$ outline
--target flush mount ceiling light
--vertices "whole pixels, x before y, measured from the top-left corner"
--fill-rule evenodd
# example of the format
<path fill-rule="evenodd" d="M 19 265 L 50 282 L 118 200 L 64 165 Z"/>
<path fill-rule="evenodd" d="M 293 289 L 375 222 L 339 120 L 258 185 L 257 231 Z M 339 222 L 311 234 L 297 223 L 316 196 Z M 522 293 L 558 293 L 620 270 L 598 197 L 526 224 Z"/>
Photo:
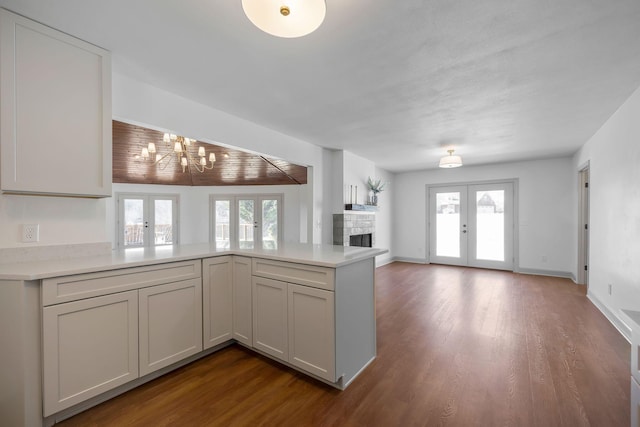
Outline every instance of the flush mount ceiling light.
<path fill-rule="evenodd" d="M 441 168 L 454 168 L 462 166 L 462 161 L 461 157 L 453 154 L 455 150 L 451 149 L 446 151 L 450 154 L 447 156 L 445 156 L 440 159 L 439 166 Z"/>
<path fill-rule="evenodd" d="M 197 157 L 191 152 L 195 150 L 196 140 L 189 138 L 168 133 L 164 133 L 163 138 L 164 148 L 165 154 L 159 154 L 155 143 L 149 142 L 148 146 L 143 148 L 140 157 L 145 160 L 152 160 L 154 165 L 158 165 L 161 169 L 165 169 L 169 162 L 173 159 L 181 166 L 184 174 L 187 168 L 203 173 L 207 170 L 213 169 L 216 160 L 215 153 L 211 152 L 208 157 L 210 165 L 207 161 L 207 154 L 204 146 L 197 147 Z"/>
<path fill-rule="evenodd" d="M 278 37 L 288 38 L 292 38 L 304 36 L 316 30 L 322 23 L 325 17 L 326 11 L 326 7 L 325 0 L 242 0 L 242 5 L 246 15 L 252 23 L 265 32 Z"/>

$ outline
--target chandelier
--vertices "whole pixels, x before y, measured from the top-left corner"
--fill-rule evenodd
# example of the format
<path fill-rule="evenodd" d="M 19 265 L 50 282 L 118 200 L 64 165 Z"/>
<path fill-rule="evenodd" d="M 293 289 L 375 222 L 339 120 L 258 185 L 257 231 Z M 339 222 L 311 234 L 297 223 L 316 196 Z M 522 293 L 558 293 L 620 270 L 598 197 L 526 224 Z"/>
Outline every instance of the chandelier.
<path fill-rule="evenodd" d="M 154 165 L 159 165 L 163 171 L 173 158 L 182 166 L 182 171 L 185 172 L 187 168 L 196 170 L 201 173 L 213 169 L 216 158 L 215 153 L 209 153 L 207 163 L 207 156 L 204 145 L 199 147 L 197 157 L 191 154 L 189 149 L 191 145 L 196 143 L 197 141 L 193 139 L 168 133 L 164 133 L 163 138 L 164 145 L 170 150 L 167 153 L 159 157 L 157 151 L 155 143 L 149 142 L 147 147 L 142 148 L 141 157 L 145 160 L 152 160 Z"/>

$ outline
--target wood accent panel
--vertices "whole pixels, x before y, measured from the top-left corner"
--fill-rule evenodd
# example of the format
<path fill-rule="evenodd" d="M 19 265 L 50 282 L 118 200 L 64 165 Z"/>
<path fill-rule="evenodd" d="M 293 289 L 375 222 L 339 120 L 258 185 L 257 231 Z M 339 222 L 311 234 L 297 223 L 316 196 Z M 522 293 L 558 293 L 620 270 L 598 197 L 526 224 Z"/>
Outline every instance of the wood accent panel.
<path fill-rule="evenodd" d="M 284 426 L 396 426 L 403 425 L 500 426 L 627 426 L 630 421 L 630 345 L 585 296 L 585 288 L 565 279 L 459 267 L 395 263 L 376 269 L 378 357 L 345 391 L 341 392 L 236 345 L 225 349 L 63 422 L 59 426 L 114 425 L 164 425 L 178 423 L 183 426 L 271 425 Z"/>
<path fill-rule="evenodd" d="M 142 148 L 147 146 L 149 142 L 154 142 L 161 156 L 169 150 L 162 141 L 163 133 L 158 131 L 113 120 L 113 183 L 131 183 L 199 186 L 269 185 L 307 184 L 307 168 L 278 159 L 268 158 L 258 155 L 198 141 L 190 150 L 192 156 L 197 156 L 198 147 L 204 146 L 207 153 L 214 152 L 217 160 L 214 168 L 203 173 L 191 169 L 184 172 L 176 160 L 167 162 L 165 167 L 155 165 L 149 160 L 145 161 L 139 157 Z"/>

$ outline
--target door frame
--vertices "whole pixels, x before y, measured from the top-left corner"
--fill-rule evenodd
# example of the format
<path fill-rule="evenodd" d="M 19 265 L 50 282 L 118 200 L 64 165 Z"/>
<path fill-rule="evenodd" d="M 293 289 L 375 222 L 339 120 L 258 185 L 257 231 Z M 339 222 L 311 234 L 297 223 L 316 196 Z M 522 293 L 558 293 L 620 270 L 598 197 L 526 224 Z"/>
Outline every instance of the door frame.
<path fill-rule="evenodd" d="M 279 203 L 278 206 L 278 244 L 284 243 L 284 193 L 249 193 L 245 194 L 239 193 L 231 193 L 229 194 L 210 194 L 209 201 L 209 242 L 215 244 L 215 202 L 219 200 L 226 200 L 230 201 L 230 223 L 229 227 L 230 239 L 230 247 L 235 248 L 239 247 L 237 241 L 234 244 L 234 238 L 237 240 L 238 236 L 238 230 L 236 221 L 238 200 L 255 199 L 257 202 L 254 220 L 261 224 L 258 228 L 261 234 L 261 228 L 262 213 L 259 205 L 264 200 L 277 199 Z M 257 244 L 262 242 L 262 234 L 258 237 L 255 233 L 253 241 Z"/>
<path fill-rule="evenodd" d="M 589 242 L 590 232 L 589 228 L 590 218 L 590 164 L 588 160 L 587 162 L 578 168 L 578 251 L 577 282 L 579 284 L 587 286 L 587 291 L 589 284 Z"/>
<path fill-rule="evenodd" d="M 176 245 L 180 243 L 180 194 L 174 193 L 146 193 L 124 192 L 117 192 L 114 196 L 115 201 L 116 235 L 116 244 L 119 249 L 152 247 L 159 246 Z M 138 199 L 143 201 L 143 217 L 142 219 L 145 224 L 145 240 L 143 245 L 137 245 L 125 246 L 123 241 L 124 235 L 124 211 L 122 203 L 124 199 Z M 155 200 L 172 200 L 172 223 L 173 243 L 169 244 L 155 244 L 155 236 L 152 236 L 149 230 L 153 230 L 155 225 Z"/>
<path fill-rule="evenodd" d="M 478 185 L 504 184 L 507 183 L 513 184 L 513 272 L 520 272 L 519 257 L 519 178 L 513 178 L 511 179 L 486 180 L 478 181 L 473 181 L 451 182 L 428 184 L 425 185 L 426 213 L 425 217 L 426 225 L 425 247 L 426 249 L 426 265 L 431 263 L 430 243 L 431 235 L 430 212 L 430 188 L 441 187 L 469 186 Z"/>

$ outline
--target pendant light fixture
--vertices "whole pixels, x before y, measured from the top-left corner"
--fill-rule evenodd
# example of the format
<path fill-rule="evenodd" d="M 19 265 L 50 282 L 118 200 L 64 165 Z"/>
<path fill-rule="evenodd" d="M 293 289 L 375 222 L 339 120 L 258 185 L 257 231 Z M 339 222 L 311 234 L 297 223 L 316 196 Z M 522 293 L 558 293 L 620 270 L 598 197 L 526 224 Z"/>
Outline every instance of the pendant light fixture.
<path fill-rule="evenodd" d="M 251 22 L 263 31 L 274 36 L 286 38 L 292 38 L 304 36 L 316 30 L 322 23 L 325 17 L 326 11 L 326 5 L 325 0 L 242 0 L 242 6 L 245 13 Z"/>
<path fill-rule="evenodd" d="M 454 168 L 462 166 L 462 160 L 460 156 L 456 155 L 454 156 L 453 154 L 455 150 L 451 149 L 446 151 L 450 154 L 447 156 L 445 156 L 440 159 L 439 166 L 441 168 Z"/>
<path fill-rule="evenodd" d="M 154 165 L 158 165 L 163 171 L 173 158 L 182 168 L 182 173 L 186 172 L 187 168 L 191 171 L 195 170 L 201 173 L 213 169 L 216 159 L 215 153 L 209 153 L 207 163 L 207 154 L 204 146 L 198 146 L 197 157 L 192 154 L 191 149 L 191 145 L 198 142 L 194 139 L 164 132 L 163 139 L 165 154 L 159 154 L 155 143 L 149 142 L 147 147 L 143 147 L 140 156 L 144 161 L 151 160 Z"/>

